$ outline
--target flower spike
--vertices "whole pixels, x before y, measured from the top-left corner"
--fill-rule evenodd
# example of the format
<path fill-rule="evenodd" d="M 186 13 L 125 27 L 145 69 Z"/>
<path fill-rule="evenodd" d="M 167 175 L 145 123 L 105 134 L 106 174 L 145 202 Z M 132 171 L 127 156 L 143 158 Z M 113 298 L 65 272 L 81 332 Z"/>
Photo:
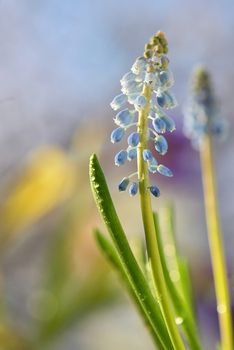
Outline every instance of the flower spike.
<path fill-rule="evenodd" d="M 192 78 L 191 91 L 189 99 L 185 107 L 184 120 L 184 132 L 187 137 L 191 139 L 192 144 L 194 148 L 199 149 L 205 136 L 210 135 L 220 137 L 225 135 L 227 128 L 227 124 L 226 120 L 221 117 L 219 113 L 219 109 L 214 95 L 211 81 L 210 76 L 206 69 L 202 67 L 197 67 L 194 71 Z"/>
<path fill-rule="evenodd" d="M 162 134 L 175 131 L 175 123 L 163 110 L 174 108 L 177 103 L 175 97 L 169 90 L 174 83 L 174 79 L 170 70 L 168 69 L 169 61 L 167 57 L 168 47 L 167 41 L 163 32 L 157 32 L 145 46 L 145 50 L 142 56 L 137 57 L 133 64 L 130 71 L 124 74 L 120 81 L 121 85 L 121 94 L 117 95 L 110 104 L 113 110 L 119 110 L 113 121 L 119 127 L 113 131 L 111 135 L 111 139 L 112 143 L 120 142 L 123 138 L 129 127 L 137 126 L 137 130 L 133 130 L 128 137 L 126 150 L 121 150 L 115 157 L 115 165 L 123 165 L 127 160 L 131 161 L 136 158 L 139 163 L 139 156 L 147 164 L 147 168 L 150 173 L 159 173 L 165 176 L 172 176 L 172 172 L 166 167 L 158 163 L 151 150 L 149 150 L 154 148 L 156 152 L 164 156 L 168 150 L 168 144 L 166 139 Z M 138 182 L 131 182 L 128 193 L 132 196 L 136 194 L 138 190 L 138 183 L 140 180 L 140 175 L 138 172 Z M 147 113 L 144 123 L 148 129 L 141 128 L 140 115 Z M 155 187 L 149 186 L 148 189 L 154 196 L 159 197 L 159 190 L 155 190 Z M 121 182 L 119 186 L 119 191 L 126 189 Z M 145 93 L 146 88 L 150 92 L 148 97 Z M 153 141 L 153 146 L 148 144 Z M 135 121 L 138 114 L 138 122 Z M 127 183 L 125 179 L 124 184 Z"/>
<path fill-rule="evenodd" d="M 200 67 L 195 69 L 192 79 L 192 86 L 189 100 L 185 111 L 184 124 L 184 130 L 187 137 L 191 139 L 191 143 L 199 152 L 200 157 L 205 209 L 208 239 L 214 280 L 217 308 L 220 330 L 220 349 L 231 350 L 234 348 L 233 324 L 232 318 L 231 299 L 229 289 L 228 277 L 221 225 L 219 220 L 218 205 L 218 199 L 216 187 L 215 174 L 213 144 L 212 136 L 223 136 L 227 128 L 226 121 L 220 116 L 217 102 L 214 95 L 209 73 L 204 68 Z M 218 310 L 222 305 L 222 311 Z"/>
<path fill-rule="evenodd" d="M 163 323 L 166 327 L 167 334 L 163 340 L 163 345 L 156 348 L 167 349 L 185 350 L 185 344 L 175 320 L 175 313 L 171 311 L 175 301 L 171 300 L 162 259 L 160 244 L 158 220 L 152 209 L 151 196 L 160 197 L 160 192 L 159 188 L 150 184 L 150 173 L 163 175 L 168 177 L 172 176 L 172 172 L 166 166 L 159 164 L 154 153 L 162 155 L 167 154 L 168 146 L 165 136 L 167 132 L 175 131 L 175 123 L 163 111 L 175 107 L 176 103 L 175 97 L 169 90 L 174 82 L 172 74 L 168 69 L 169 61 L 167 57 L 168 47 L 167 41 L 163 32 L 157 32 L 146 45 L 143 55 L 137 58 L 133 64 L 130 71 L 125 74 L 120 81 L 122 93 L 111 102 L 111 107 L 115 110 L 120 110 L 113 120 L 118 128 L 112 132 L 111 139 L 112 143 L 120 142 L 131 127 L 131 131 L 127 136 L 127 145 L 115 157 L 115 164 L 119 166 L 136 158 L 137 166 L 137 171 L 123 178 L 119 184 L 119 191 L 124 191 L 128 188 L 129 195 L 134 196 L 139 192 L 142 219 L 146 239 L 147 261 L 152 272 L 153 284 L 155 288 L 152 295 L 157 305 Z M 150 310 L 151 315 L 151 307 L 146 307 L 141 303 L 147 298 L 135 288 L 133 276 L 136 276 L 136 269 L 130 266 L 130 254 L 123 255 L 128 242 L 123 231 L 113 206 L 109 208 L 108 196 L 96 183 L 93 187 L 94 193 L 101 193 L 97 202 L 110 232 L 114 239 L 114 246 L 118 248 L 116 256 L 112 261 L 123 270 L 131 286 L 131 290 L 140 302 L 140 309 L 144 312 Z M 155 331 L 159 330 L 161 340 L 161 327 L 156 323 Z M 147 324 L 151 325 L 151 319 L 147 316 Z M 192 348 L 199 350 L 201 348 L 196 344 Z M 156 289 L 158 298 L 154 298 Z M 188 333 L 188 343 L 191 343 Z M 101 204 L 105 205 L 105 212 Z M 112 251 L 108 249 L 108 254 Z"/>

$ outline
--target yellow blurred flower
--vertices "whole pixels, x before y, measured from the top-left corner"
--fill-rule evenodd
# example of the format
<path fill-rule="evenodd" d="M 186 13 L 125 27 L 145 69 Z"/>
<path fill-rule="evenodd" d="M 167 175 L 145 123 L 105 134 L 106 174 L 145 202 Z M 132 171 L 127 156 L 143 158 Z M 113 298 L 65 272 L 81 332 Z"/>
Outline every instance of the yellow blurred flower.
<path fill-rule="evenodd" d="M 1 239 L 6 240 L 5 236 L 16 232 L 35 222 L 53 208 L 57 206 L 71 195 L 75 187 L 76 181 L 76 170 L 74 162 L 67 156 L 65 152 L 58 148 L 51 147 L 41 149 L 36 152 L 23 170 L 22 174 L 10 190 L 7 197 L 0 207 L 0 229 Z"/>

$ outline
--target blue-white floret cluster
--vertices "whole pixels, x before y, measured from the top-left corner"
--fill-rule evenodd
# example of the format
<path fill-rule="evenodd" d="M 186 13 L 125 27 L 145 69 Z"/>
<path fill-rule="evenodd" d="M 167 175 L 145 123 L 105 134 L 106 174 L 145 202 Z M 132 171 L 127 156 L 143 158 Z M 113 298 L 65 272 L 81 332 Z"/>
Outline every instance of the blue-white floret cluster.
<path fill-rule="evenodd" d="M 195 69 L 192 78 L 192 87 L 188 102 L 184 110 L 184 132 L 186 136 L 190 139 L 194 148 L 199 150 L 202 145 L 205 136 L 210 135 L 216 136 L 220 138 L 226 135 L 227 127 L 227 121 L 221 117 L 213 91 L 212 86 L 208 72 L 202 67 L 199 67 Z"/>
<path fill-rule="evenodd" d="M 164 134 L 175 130 L 175 122 L 164 111 L 175 107 L 177 104 L 175 97 L 169 90 L 172 86 L 174 82 L 173 76 L 171 72 L 168 68 L 169 61 L 166 55 L 156 51 L 148 57 L 138 57 L 134 63 L 130 71 L 125 74 L 120 81 L 121 85 L 121 94 L 117 95 L 110 104 L 113 110 L 118 111 L 114 119 L 114 121 L 117 127 L 111 132 L 111 142 L 116 143 L 120 142 L 126 137 L 128 146 L 120 151 L 115 155 L 115 165 L 120 166 L 126 163 L 126 161 L 131 161 L 137 157 L 137 148 L 142 140 L 138 126 L 138 116 L 141 111 L 145 109 L 148 103 L 150 103 L 149 111 L 147 120 L 148 126 L 148 141 L 153 143 L 154 148 L 157 153 L 164 156 L 168 150 L 168 144 Z M 173 176 L 171 170 L 159 163 L 150 149 L 150 143 L 147 149 L 143 150 L 142 156 L 148 167 L 149 173 L 158 173 L 165 176 Z M 132 175 L 121 180 L 119 187 L 119 191 L 125 191 L 128 187 L 130 196 L 136 195 L 138 191 L 138 181 L 130 182 Z M 152 94 L 149 102 L 143 94 L 143 89 L 146 84 L 150 87 Z M 149 191 L 157 198 L 160 194 L 159 189 L 155 186 L 150 186 Z"/>

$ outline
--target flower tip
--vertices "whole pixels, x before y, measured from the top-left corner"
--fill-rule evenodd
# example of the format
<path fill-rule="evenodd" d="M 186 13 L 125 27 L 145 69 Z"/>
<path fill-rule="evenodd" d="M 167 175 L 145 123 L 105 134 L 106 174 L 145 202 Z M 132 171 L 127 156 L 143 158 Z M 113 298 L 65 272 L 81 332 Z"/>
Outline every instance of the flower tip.
<path fill-rule="evenodd" d="M 131 148 L 131 147 L 127 149 L 128 156 L 128 160 L 130 161 L 136 158 L 137 156 L 137 149 L 135 148 Z"/>
<path fill-rule="evenodd" d="M 148 161 L 148 169 L 150 173 L 156 173 L 157 171 L 158 162 L 157 161 L 153 156 L 152 159 Z"/>
<path fill-rule="evenodd" d="M 167 153 L 168 149 L 168 144 L 164 136 L 160 135 L 158 135 L 155 139 L 155 148 L 159 154 L 164 155 Z"/>
<path fill-rule="evenodd" d="M 130 181 L 129 178 L 126 177 L 122 179 L 118 186 L 119 191 L 121 192 L 126 190 L 128 186 Z"/>
<path fill-rule="evenodd" d="M 130 197 L 131 196 L 135 196 L 137 194 L 138 190 L 138 183 L 134 182 L 130 185 L 129 190 Z"/>
<path fill-rule="evenodd" d="M 173 174 L 171 170 L 165 166 L 161 164 L 157 166 L 157 170 L 158 172 L 159 173 L 164 176 L 171 177 L 173 176 Z"/>
<path fill-rule="evenodd" d="M 166 109 L 170 109 L 175 108 L 178 104 L 176 99 L 174 95 L 168 91 L 166 91 L 159 93 L 157 96 L 157 102 L 160 107 Z"/>
<path fill-rule="evenodd" d="M 150 163 L 153 159 L 153 156 L 151 151 L 147 149 L 144 149 L 143 152 L 143 157 L 144 161 L 149 161 Z"/>
<path fill-rule="evenodd" d="M 176 130 L 176 126 L 175 121 L 171 118 L 169 116 L 165 115 L 164 117 L 163 115 L 163 119 L 166 125 L 166 131 L 170 132 L 174 132 L 172 131 Z"/>
<path fill-rule="evenodd" d="M 140 140 L 140 134 L 138 132 L 134 132 L 130 134 L 128 138 L 128 142 L 129 146 L 134 147 L 135 147 L 139 144 Z"/>
<path fill-rule="evenodd" d="M 176 130 L 176 126 L 175 126 L 168 131 L 172 132 Z"/>
<path fill-rule="evenodd" d="M 152 123 L 154 130 L 158 133 L 165 133 L 167 128 L 166 125 L 165 121 L 161 118 L 157 117 L 153 119 Z"/>
<path fill-rule="evenodd" d="M 112 143 L 116 143 L 121 141 L 123 137 L 125 132 L 123 128 L 121 127 L 117 127 L 119 128 L 114 129 L 111 134 L 111 141 Z"/>
<path fill-rule="evenodd" d="M 132 123 L 133 123 L 135 118 L 135 114 L 134 111 L 130 111 L 129 109 L 125 109 L 119 112 L 118 112 L 114 119 L 115 124 L 123 128 L 124 128 L 128 126 Z"/>
<path fill-rule="evenodd" d="M 147 101 L 145 96 L 141 95 L 140 95 L 135 99 L 134 103 L 136 110 L 140 111 L 146 107 Z"/>
<path fill-rule="evenodd" d="M 122 150 L 116 154 L 115 159 L 115 165 L 119 166 L 124 164 L 126 162 L 127 158 L 127 152 L 126 150 Z"/>
<path fill-rule="evenodd" d="M 160 191 L 158 187 L 156 186 L 150 186 L 149 189 L 151 193 L 152 194 L 156 197 L 159 197 L 160 195 Z"/>
<path fill-rule="evenodd" d="M 110 105 L 113 110 L 117 110 L 123 106 L 127 101 L 127 96 L 123 94 L 121 94 L 116 96 L 115 96 L 111 103 L 110 104 Z"/>

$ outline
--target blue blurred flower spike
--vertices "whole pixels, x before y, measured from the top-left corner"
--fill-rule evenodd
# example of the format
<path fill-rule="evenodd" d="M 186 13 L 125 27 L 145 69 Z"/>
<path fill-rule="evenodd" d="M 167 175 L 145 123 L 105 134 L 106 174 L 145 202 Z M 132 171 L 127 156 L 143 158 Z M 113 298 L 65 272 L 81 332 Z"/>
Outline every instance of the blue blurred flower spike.
<path fill-rule="evenodd" d="M 227 127 L 227 121 L 221 116 L 215 96 L 213 90 L 210 76 L 204 67 L 199 66 L 195 69 L 192 76 L 191 89 L 190 95 L 187 103 L 185 107 L 184 116 L 184 132 L 187 137 L 191 140 L 192 144 L 195 149 L 199 149 L 205 136 L 208 135 L 212 135 L 220 138 L 226 135 Z"/>

